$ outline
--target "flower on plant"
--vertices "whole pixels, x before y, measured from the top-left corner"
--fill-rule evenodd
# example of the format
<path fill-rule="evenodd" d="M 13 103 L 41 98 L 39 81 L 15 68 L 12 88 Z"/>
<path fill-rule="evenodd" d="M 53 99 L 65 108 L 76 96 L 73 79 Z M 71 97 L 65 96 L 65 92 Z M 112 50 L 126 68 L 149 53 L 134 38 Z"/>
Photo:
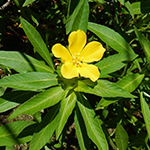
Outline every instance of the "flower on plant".
<path fill-rule="evenodd" d="M 102 44 L 96 41 L 93 41 L 89 43 L 86 45 L 87 39 L 85 32 L 81 30 L 77 30 L 70 33 L 68 40 L 69 43 L 68 48 L 68 49 L 62 45 L 58 43 L 53 46 L 52 48 L 52 52 L 56 58 L 61 58 L 62 63 L 63 63 L 61 67 L 61 73 L 64 78 L 69 79 L 76 77 L 80 77 L 78 76 L 89 78 L 94 82 L 99 78 L 100 74 L 98 67 L 92 64 L 88 64 L 97 61 L 98 61 L 102 58 L 105 51 L 105 48 L 103 48 Z"/>

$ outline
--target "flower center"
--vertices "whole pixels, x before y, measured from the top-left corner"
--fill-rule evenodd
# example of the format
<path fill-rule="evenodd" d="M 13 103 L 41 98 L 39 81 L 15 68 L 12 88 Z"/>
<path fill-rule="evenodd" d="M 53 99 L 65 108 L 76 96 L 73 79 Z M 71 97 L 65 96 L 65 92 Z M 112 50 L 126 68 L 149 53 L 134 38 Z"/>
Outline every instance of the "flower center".
<path fill-rule="evenodd" d="M 81 58 L 80 53 L 74 53 L 74 55 L 72 57 L 72 61 L 73 65 L 75 65 L 77 67 L 81 67 L 81 65 L 83 62 L 84 57 L 82 57 Z"/>

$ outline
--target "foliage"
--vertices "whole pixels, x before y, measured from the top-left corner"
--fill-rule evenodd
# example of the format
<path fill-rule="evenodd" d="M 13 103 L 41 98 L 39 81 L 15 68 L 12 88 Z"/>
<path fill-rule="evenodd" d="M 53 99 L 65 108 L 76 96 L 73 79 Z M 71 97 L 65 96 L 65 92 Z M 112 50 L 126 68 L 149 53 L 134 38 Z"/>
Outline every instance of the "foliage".
<path fill-rule="evenodd" d="M 8 120 L 0 124 L 0 148 L 7 149 L 17 149 L 17 145 L 24 144 L 24 149 L 35 150 L 46 149 L 44 150 L 57 149 L 75 149 L 88 150 L 93 149 L 106 150 L 110 149 L 129 150 L 140 149 L 145 150 L 150 149 L 149 145 L 150 135 L 150 111 L 149 107 L 150 87 L 150 40 L 150 1 L 140 0 L 107 0 L 75 0 L 13 0 L 7 3 L 5 0 L 0 0 L 0 9 L 0 73 L 1 77 L 0 82 L 0 110 L 1 116 L 6 115 Z M 83 30 L 88 36 L 88 42 L 95 40 L 101 42 L 106 50 L 103 59 L 95 64 L 99 69 L 101 73 L 100 77 L 95 83 L 89 79 L 81 78 L 66 79 L 61 76 L 60 69 L 62 64 L 60 60 L 55 58 L 51 51 L 52 46 L 57 43 L 68 46 L 68 34 L 79 29 Z M 22 119 L 22 115 L 31 116 L 34 119 Z"/>

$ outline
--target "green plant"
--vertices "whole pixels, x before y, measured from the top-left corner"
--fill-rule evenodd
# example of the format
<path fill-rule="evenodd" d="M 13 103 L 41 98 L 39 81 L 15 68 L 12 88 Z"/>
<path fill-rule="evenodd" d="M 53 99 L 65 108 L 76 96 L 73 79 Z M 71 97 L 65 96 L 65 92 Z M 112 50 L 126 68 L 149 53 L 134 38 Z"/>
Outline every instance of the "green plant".
<path fill-rule="evenodd" d="M 113 1 L 95 0 L 70 0 L 42 1 L 28 0 L 24 1 L 18 0 L 14 0 L 16 12 L 18 16 L 12 24 L 18 23 L 18 32 L 23 29 L 30 42 L 25 43 L 24 53 L 20 50 L 14 51 L 0 50 L 0 64 L 3 71 L 7 77 L 0 78 L 0 113 L 7 112 L 15 108 L 14 112 L 9 116 L 8 121 L 20 115 L 25 114 L 34 116 L 32 120 L 18 121 L 14 121 L 0 127 L 0 146 L 8 149 L 15 145 L 26 143 L 29 145 L 29 150 L 52 149 L 70 149 L 65 144 L 65 137 L 68 136 L 66 132 L 70 126 L 75 125 L 74 127 L 78 142 L 72 149 L 79 148 L 82 150 L 91 149 L 107 150 L 110 149 L 128 150 L 137 149 L 149 149 L 150 128 L 150 112 L 148 104 L 150 95 L 149 78 L 150 46 L 149 35 L 150 17 L 150 13 L 149 1 L 133 1 L 117 0 Z M 93 82 L 89 79 L 84 77 L 78 78 L 66 79 L 61 76 L 60 68 L 62 64 L 59 59 L 54 58 L 50 48 L 55 44 L 60 42 L 67 46 L 68 45 L 67 38 L 69 33 L 79 29 L 83 30 L 88 35 L 88 42 L 95 40 L 101 42 L 104 46 L 106 50 L 103 59 L 95 64 L 100 70 L 100 77 L 97 81 Z M 11 23 L 12 18 L 7 19 L 8 13 L 1 14 L 2 22 L 8 19 Z M 43 8 L 47 3 L 49 4 L 44 12 Z M 1 39 L 2 43 L 4 39 L 3 33 Z M 51 139 L 55 136 L 56 140 Z M 31 52 L 32 48 L 35 53 Z"/>

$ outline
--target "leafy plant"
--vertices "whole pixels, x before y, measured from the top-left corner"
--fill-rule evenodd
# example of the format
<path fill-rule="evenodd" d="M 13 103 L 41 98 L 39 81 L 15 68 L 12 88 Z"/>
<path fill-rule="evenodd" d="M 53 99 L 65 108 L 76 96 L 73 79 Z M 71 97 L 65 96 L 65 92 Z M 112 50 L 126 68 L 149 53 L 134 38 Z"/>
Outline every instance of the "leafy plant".
<path fill-rule="evenodd" d="M 0 147 L 6 149 L 17 149 L 17 145 L 24 144 L 24 148 L 31 150 L 50 149 L 79 149 L 83 150 L 92 149 L 106 150 L 111 149 L 127 150 L 142 149 L 149 149 L 149 139 L 150 135 L 149 130 L 149 102 L 150 92 L 149 81 L 150 43 L 149 39 L 150 13 L 149 1 L 133 1 L 117 0 L 113 1 L 95 0 L 76 0 L 55 0 L 51 1 L 45 0 L 41 0 L 37 1 L 33 0 L 14 0 L 12 3 L 0 10 L 0 21 L 4 23 L 3 30 L 0 39 L 2 43 L 0 53 L 0 66 L 1 70 L 0 89 L 0 111 L 1 115 L 8 114 L 8 121 L 0 125 Z M 53 48 L 59 43 L 69 48 L 70 36 L 81 32 L 87 35 L 88 44 L 97 41 L 93 45 L 101 42 L 106 51 L 102 59 L 97 59 L 94 65 L 88 64 L 98 70 L 94 72 L 87 69 L 86 73 L 81 70 L 75 75 L 69 75 L 69 69 L 66 75 L 61 69 L 67 59 L 75 55 L 69 50 L 70 55 L 64 59 L 64 47 L 59 45 L 58 50 L 62 53 L 60 57 Z M 11 35 L 11 40 L 14 35 L 22 44 L 21 49 L 15 49 L 10 49 L 4 42 L 9 40 L 8 35 Z M 83 60 L 76 57 L 73 63 L 77 68 L 82 66 Z M 68 140 L 72 134 L 74 141 L 70 146 Z M 8 33 L 6 26 L 11 22 L 11 29 Z M 9 16 L 10 7 L 16 8 L 11 12 L 13 16 Z M 98 73 L 100 69 L 100 77 L 94 74 Z M 77 48 L 83 43 L 82 39 Z M 88 56 L 91 60 L 92 55 L 94 52 Z M 3 1 L 0 5 L 5 6 Z M 22 116 L 28 117 L 23 120 Z M 90 60 L 88 63 L 94 62 Z M 73 70 L 71 66 L 70 72 Z M 102 50 L 102 47 L 98 49 Z"/>

